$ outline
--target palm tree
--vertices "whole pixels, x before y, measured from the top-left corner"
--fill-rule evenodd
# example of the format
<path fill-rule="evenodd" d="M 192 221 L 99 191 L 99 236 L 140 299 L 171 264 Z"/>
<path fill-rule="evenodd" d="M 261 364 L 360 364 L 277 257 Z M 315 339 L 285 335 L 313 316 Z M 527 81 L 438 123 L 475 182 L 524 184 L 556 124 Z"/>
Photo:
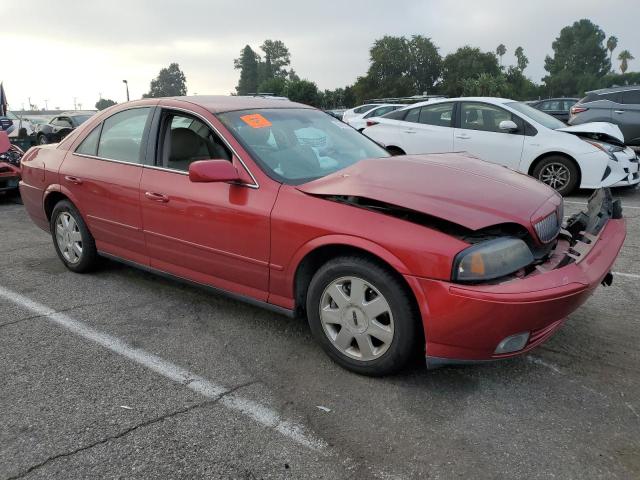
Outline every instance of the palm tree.
<path fill-rule="evenodd" d="M 628 67 L 628 61 L 633 60 L 634 58 L 632 54 L 627 50 L 622 50 L 618 56 L 618 60 L 621 60 L 620 69 L 623 74 L 627 71 Z"/>
<path fill-rule="evenodd" d="M 610 36 L 607 40 L 606 46 L 607 48 L 610 52 L 610 59 L 612 62 L 612 56 L 613 52 L 617 47 L 618 43 L 618 39 L 614 36 Z"/>
<path fill-rule="evenodd" d="M 500 64 L 502 67 L 502 58 L 504 54 L 505 54 L 507 50 L 504 44 L 500 44 L 496 49 L 496 53 L 500 58 Z"/>

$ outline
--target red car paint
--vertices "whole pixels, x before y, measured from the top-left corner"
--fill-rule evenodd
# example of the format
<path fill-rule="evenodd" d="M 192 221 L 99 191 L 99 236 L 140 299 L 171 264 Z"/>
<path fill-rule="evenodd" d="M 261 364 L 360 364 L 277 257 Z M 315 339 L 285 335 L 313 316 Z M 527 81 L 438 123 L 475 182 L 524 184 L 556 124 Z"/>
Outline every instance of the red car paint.
<path fill-rule="evenodd" d="M 355 195 L 400 206 L 473 229 L 504 223 L 517 223 L 529 230 L 535 239 L 532 222 L 556 210 L 562 200 L 552 190 L 530 178 L 498 166 L 454 154 L 366 160 L 324 178 L 298 186 L 282 184 L 269 177 L 216 117 L 217 113 L 233 110 L 272 108 L 311 108 L 286 101 L 236 97 L 206 97 L 202 98 L 149 99 L 118 105 L 98 114 L 68 136 L 60 145 L 33 149 L 23 158 L 22 194 L 26 210 L 37 225 L 49 231 L 48 216 L 55 200 L 66 197 L 77 206 L 95 239 L 99 252 L 293 312 L 302 303 L 296 297 L 296 274 L 302 261 L 319 247 L 338 246 L 362 250 L 388 264 L 404 277 L 419 304 L 426 340 L 426 355 L 445 359 L 472 360 L 502 358 L 492 353 L 502 338 L 525 331 L 532 331 L 526 351 L 550 336 L 568 314 L 580 306 L 610 270 L 625 238 L 624 220 L 610 220 L 579 263 L 491 285 L 461 285 L 450 282 L 454 256 L 470 245 L 464 241 L 438 230 L 384 214 L 321 198 L 326 195 Z M 142 106 L 182 109 L 200 116 L 218 131 L 235 151 L 232 163 L 240 180 L 227 183 L 196 183 L 183 173 L 77 155 L 74 151 L 93 127 L 116 112 Z"/>

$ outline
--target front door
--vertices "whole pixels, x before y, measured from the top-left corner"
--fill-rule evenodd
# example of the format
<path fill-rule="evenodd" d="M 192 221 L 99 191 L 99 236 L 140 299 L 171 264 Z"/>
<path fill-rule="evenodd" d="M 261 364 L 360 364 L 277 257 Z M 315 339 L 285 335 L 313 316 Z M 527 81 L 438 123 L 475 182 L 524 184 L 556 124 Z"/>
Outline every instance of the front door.
<path fill-rule="evenodd" d="M 152 107 L 145 107 L 126 110 L 116 113 L 94 128 L 74 150 L 67 155 L 59 171 L 61 184 L 70 192 L 73 199 L 77 199 L 77 204 L 95 239 L 98 250 L 146 265 L 146 250 L 143 237 L 139 195 L 139 185 L 143 169 L 142 165 L 146 146 Z"/>
<path fill-rule="evenodd" d="M 466 151 L 483 160 L 504 165 L 513 169 L 518 168 L 522 154 L 524 143 L 524 132 L 522 127 L 513 132 L 502 130 L 498 127 L 501 121 L 510 120 L 521 126 L 521 121 L 509 112 L 495 105 L 477 102 L 460 102 L 459 119 L 459 127 L 454 130 L 454 151 Z"/>
<path fill-rule="evenodd" d="M 198 160 L 223 159 L 234 163 L 239 170 L 244 168 L 218 134 L 200 117 L 168 109 L 162 112 L 159 128 L 158 156 L 155 168 L 144 168 L 140 189 L 145 238 L 152 267 L 196 282 L 266 301 L 268 294 L 270 242 L 270 213 L 279 189 L 272 186 L 259 186 L 251 183 L 194 183 L 189 180 L 188 171 L 190 163 Z"/>

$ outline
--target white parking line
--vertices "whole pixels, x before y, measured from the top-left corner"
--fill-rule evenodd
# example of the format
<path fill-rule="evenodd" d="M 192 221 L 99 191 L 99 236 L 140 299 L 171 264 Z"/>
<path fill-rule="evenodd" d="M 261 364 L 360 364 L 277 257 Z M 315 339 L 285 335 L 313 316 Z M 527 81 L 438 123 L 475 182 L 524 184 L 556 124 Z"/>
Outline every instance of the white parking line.
<path fill-rule="evenodd" d="M 0 296 L 17 305 L 24 307 L 37 315 L 109 350 L 147 368 L 168 379 L 184 385 L 191 390 L 213 400 L 219 400 L 221 404 L 246 416 L 266 427 L 271 428 L 288 438 L 304 446 L 318 451 L 327 447 L 326 443 L 306 433 L 303 427 L 280 417 L 279 413 L 265 406 L 230 392 L 231 389 L 212 382 L 181 367 L 145 351 L 131 346 L 117 338 L 94 329 L 81 322 L 30 299 L 18 293 L 0 286 Z"/>
<path fill-rule="evenodd" d="M 612 272 L 614 275 L 624 277 L 636 279 L 640 279 L 640 275 L 636 274 L 625 273 L 619 272 Z"/>
<path fill-rule="evenodd" d="M 589 203 L 585 202 L 580 202 L 576 201 L 564 200 L 565 205 L 566 204 L 570 204 L 581 205 L 585 206 Z M 624 212 L 625 209 L 640 209 L 640 206 L 634 206 L 626 205 L 623 203 L 622 207 Z"/>

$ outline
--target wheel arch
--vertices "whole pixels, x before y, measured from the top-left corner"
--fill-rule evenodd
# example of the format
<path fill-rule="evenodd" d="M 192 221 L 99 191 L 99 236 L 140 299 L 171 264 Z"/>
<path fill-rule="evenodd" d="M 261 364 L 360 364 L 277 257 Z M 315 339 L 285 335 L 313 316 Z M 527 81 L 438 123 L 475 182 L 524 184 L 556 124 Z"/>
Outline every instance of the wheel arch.
<path fill-rule="evenodd" d="M 534 169 L 544 160 L 550 157 L 557 156 L 565 158 L 573 163 L 577 170 L 578 174 L 578 180 L 577 187 L 579 188 L 582 183 L 582 171 L 580 166 L 578 162 L 570 155 L 564 152 L 558 151 L 550 151 L 542 154 L 535 158 L 531 163 L 527 171 L 527 175 L 533 176 Z"/>
<path fill-rule="evenodd" d="M 68 200 L 73 204 L 84 217 L 84 214 L 79 207 L 74 195 L 64 187 L 57 185 L 51 185 L 45 192 L 43 198 L 43 208 L 47 221 L 50 221 L 52 211 L 57 203 L 62 200 Z"/>

